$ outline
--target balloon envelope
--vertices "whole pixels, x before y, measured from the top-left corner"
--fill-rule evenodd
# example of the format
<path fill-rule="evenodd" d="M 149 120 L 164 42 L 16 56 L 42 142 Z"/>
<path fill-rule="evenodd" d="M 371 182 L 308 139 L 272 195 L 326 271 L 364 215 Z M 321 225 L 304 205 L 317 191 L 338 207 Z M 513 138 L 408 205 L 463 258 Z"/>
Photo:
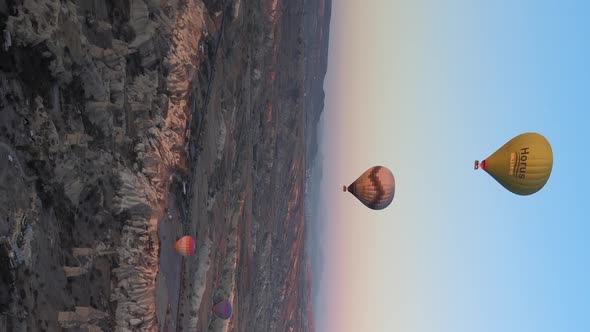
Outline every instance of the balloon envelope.
<path fill-rule="evenodd" d="M 344 186 L 342 191 L 348 191 L 358 199 L 362 203 L 369 208 L 375 210 L 380 210 L 389 206 L 393 199 L 395 192 L 395 180 L 393 174 L 387 167 L 381 166 L 373 166 L 367 170 L 352 183 L 348 187 Z"/>
<path fill-rule="evenodd" d="M 213 306 L 213 311 L 217 317 L 221 318 L 222 319 L 227 319 L 231 316 L 232 312 L 232 309 L 231 304 L 229 300 L 223 300 Z"/>
<path fill-rule="evenodd" d="M 184 236 L 182 237 L 176 241 L 174 246 L 176 251 L 180 254 L 184 256 L 189 256 L 193 254 L 195 249 L 195 242 L 192 236 Z"/>
<path fill-rule="evenodd" d="M 547 182 L 551 174 L 553 163 L 553 155 L 551 146 L 548 140 L 542 135 L 538 133 L 531 132 L 518 135 L 506 143 L 482 162 L 475 161 L 475 169 L 482 168 L 498 182 L 504 187 L 511 192 L 518 195 L 530 195 L 539 191 Z"/>

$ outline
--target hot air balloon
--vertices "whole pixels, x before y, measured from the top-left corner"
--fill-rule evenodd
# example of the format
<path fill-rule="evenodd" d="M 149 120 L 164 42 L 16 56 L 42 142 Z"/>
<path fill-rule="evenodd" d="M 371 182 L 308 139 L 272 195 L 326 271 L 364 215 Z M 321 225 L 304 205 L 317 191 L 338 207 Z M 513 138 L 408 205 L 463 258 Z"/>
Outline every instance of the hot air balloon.
<path fill-rule="evenodd" d="M 383 166 L 373 166 L 367 170 L 351 184 L 347 187 L 343 185 L 343 190 L 344 192 L 348 191 L 358 199 L 362 203 L 369 208 L 375 210 L 380 210 L 389 206 L 393 199 L 395 191 L 395 180 L 391 171 L 387 168 Z"/>
<path fill-rule="evenodd" d="M 226 299 L 218 303 L 213 306 L 213 311 L 216 316 L 224 320 L 229 319 L 232 313 L 232 309 L 230 301 Z"/>
<path fill-rule="evenodd" d="M 184 256 L 189 256 L 193 254 L 195 249 L 195 242 L 192 236 L 184 236 L 182 237 L 176 241 L 174 246 L 176 251 L 180 254 Z"/>
<path fill-rule="evenodd" d="M 479 163 L 476 159 L 474 168 L 477 169 L 480 167 L 493 177 L 494 179 L 511 192 L 518 195 L 530 195 L 540 190 L 547 182 L 551 174 L 553 163 L 553 155 L 551 146 L 548 140 L 542 134 L 531 132 L 518 135 L 506 143 L 486 159 Z"/>

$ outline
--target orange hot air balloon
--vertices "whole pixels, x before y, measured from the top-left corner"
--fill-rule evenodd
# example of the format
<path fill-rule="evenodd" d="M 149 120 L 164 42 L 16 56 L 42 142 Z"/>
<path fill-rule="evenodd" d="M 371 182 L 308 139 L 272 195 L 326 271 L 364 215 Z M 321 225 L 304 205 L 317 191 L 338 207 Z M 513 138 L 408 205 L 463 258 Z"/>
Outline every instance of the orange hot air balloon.
<path fill-rule="evenodd" d="M 176 241 L 174 246 L 176 251 L 180 254 L 184 256 L 189 256 L 193 254 L 195 249 L 195 242 L 192 236 L 184 236 L 182 237 Z"/>
<path fill-rule="evenodd" d="M 387 167 L 381 166 L 373 166 L 366 171 L 350 185 L 348 187 L 344 186 L 342 187 L 344 192 L 348 191 L 366 206 L 371 209 L 376 210 L 380 210 L 389 206 L 393 199 L 395 192 L 395 180 L 393 174 Z"/>

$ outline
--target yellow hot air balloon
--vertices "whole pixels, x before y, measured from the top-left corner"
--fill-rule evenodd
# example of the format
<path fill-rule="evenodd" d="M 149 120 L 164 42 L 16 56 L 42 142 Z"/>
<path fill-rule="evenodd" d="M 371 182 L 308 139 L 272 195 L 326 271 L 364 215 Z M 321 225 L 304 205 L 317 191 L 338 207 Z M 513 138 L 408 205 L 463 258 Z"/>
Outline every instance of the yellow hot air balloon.
<path fill-rule="evenodd" d="M 553 163 L 553 155 L 551 146 L 548 140 L 542 134 L 531 132 L 527 132 L 519 135 L 513 138 L 482 162 L 475 161 L 475 169 L 482 168 L 498 182 L 508 190 L 515 194 L 522 195 L 530 195 L 540 190 L 547 182 L 551 174 Z"/>
<path fill-rule="evenodd" d="M 346 192 L 347 190 L 366 206 L 371 209 L 376 210 L 380 210 L 389 206 L 393 199 L 395 191 L 395 180 L 391 171 L 387 168 L 383 166 L 373 166 L 367 170 L 351 184 L 347 187 L 343 185 L 343 191 Z"/>

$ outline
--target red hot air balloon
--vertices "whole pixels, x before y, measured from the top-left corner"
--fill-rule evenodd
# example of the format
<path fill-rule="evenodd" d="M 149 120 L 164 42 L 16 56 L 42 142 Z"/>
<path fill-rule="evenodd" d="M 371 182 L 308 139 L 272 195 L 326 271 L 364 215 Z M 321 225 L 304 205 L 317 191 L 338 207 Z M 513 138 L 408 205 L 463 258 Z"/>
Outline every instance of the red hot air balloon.
<path fill-rule="evenodd" d="M 182 237 L 176 241 L 174 246 L 176 251 L 180 254 L 184 256 L 189 256 L 193 254 L 195 249 L 195 242 L 192 236 L 184 236 Z"/>
<path fill-rule="evenodd" d="M 221 319 L 225 319 L 223 320 L 229 319 L 232 313 L 232 309 L 230 301 L 226 299 L 218 303 L 213 306 L 213 311 L 215 315 Z"/>
<path fill-rule="evenodd" d="M 344 192 L 348 191 L 366 206 L 371 209 L 376 210 L 380 210 L 388 207 L 394 198 L 395 190 L 395 180 L 391 171 L 387 168 L 383 166 L 373 166 L 367 170 L 348 187 L 343 186 L 343 190 Z"/>

